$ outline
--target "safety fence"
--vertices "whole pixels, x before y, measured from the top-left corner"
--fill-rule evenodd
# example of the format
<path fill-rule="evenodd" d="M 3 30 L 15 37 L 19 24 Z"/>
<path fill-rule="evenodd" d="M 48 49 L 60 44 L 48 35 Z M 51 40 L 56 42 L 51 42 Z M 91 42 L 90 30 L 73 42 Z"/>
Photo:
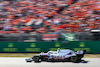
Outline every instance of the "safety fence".
<path fill-rule="evenodd" d="M 100 37 L 99 34 L 96 38 L 94 37 L 93 36 L 91 33 L 87 32 L 73 33 L 65 33 L 59 32 L 61 33 L 48 33 L 44 34 L 38 33 L 32 33 L 28 34 L 30 33 L 16 34 L 0 34 L 0 42 L 38 42 L 43 41 L 41 42 L 46 41 L 50 41 L 48 42 L 53 41 L 57 41 L 55 42 L 59 41 L 100 41 Z M 97 39 L 98 37 L 98 40 Z"/>
<path fill-rule="evenodd" d="M 0 42 L 0 52 L 3 53 L 8 53 L 12 52 L 19 53 L 29 53 L 33 52 L 31 53 L 35 52 L 39 52 L 43 51 L 46 52 L 50 50 L 52 51 L 57 49 L 59 47 L 62 49 L 69 48 L 67 49 L 71 49 L 75 51 L 82 49 L 88 50 L 87 51 L 87 53 L 100 53 L 100 41 L 73 41 L 65 42 L 67 41 L 63 42 Z"/>

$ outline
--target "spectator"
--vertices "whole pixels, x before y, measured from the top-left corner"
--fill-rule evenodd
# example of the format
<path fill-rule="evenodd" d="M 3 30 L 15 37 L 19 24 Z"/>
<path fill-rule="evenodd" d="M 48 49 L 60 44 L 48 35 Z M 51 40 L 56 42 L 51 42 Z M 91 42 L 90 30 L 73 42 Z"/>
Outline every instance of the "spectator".
<path fill-rule="evenodd" d="M 33 32 L 42 33 L 53 32 L 57 32 L 61 29 L 68 30 L 66 31 L 73 32 L 83 32 L 87 29 L 96 29 L 100 27 L 100 1 L 96 0 L 13 0 L 5 0 L 0 2 L 0 34 L 5 33 L 28 33 Z M 50 29 L 49 31 L 47 30 Z"/>

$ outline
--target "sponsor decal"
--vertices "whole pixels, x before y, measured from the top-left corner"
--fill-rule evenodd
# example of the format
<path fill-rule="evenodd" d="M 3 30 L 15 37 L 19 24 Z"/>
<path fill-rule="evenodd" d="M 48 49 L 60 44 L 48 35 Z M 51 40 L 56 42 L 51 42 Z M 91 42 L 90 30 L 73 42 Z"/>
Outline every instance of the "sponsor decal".
<path fill-rule="evenodd" d="M 45 57 L 50 57 L 47 55 L 45 55 Z"/>
<path fill-rule="evenodd" d="M 25 48 L 25 51 L 28 52 L 40 52 L 40 48 Z"/>
<path fill-rule="evenodd" d="M 59 48 L 52 48 L 48 49 L 51 51 L 55 51 Z"/>
<path fill-rule="evenodd" d="M 54 56 L 53 59 L 64 59 L 65 58 L 65 54 L 64 56 Z"/>
<path fill-rule="evenodd" d="M 80 47 L 85 47 L 85 46 L 84 42 L 80 42 L 80 46 L 79 44 Z"/>
<path fill-rule="evenodd" d="M 55 45 L 55 47 L 60 47 L 60 43 L 57 42 Z"/>
<path fill-rule="evenodd" d="M 8 46 L 9 47 L 13 47 L 13 43 L 9 43 Z"/>
<path fill-rule="evenodd" d="M 91 52 L 91 48 L 74 48 L 74 51 L 82 50 L 83 49 L 87 51 L 87 52 Z"/>
<path fill-rule="evenodd" d="M 37 44 L 33 43 L 29 46 L 32 47 L 36 47 L 36 45 Z"/>
<path fill-rule="evenodd" d="M 66 55 L 71 55 L 72 53 L 71 52 Z"/>
<path fill-rule="evenodd" d="M 8 52 L 17 52 L 19 50 L 16 48 L 4 48 L 3 51 Z"/>

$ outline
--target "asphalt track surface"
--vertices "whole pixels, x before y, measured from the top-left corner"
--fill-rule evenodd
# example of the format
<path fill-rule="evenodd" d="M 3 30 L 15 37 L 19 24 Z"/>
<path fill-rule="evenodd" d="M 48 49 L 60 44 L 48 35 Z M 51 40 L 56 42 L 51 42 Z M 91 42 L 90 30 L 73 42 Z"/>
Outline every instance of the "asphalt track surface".
<path fill-rule="evenodd" d="M 28 62 L 28 63 L 24 60 L 27 58 L 19 58 L 15 57 L 17 58 L 13 57 L 0 57 L 0 67 L 100 67 L 100 58 L 83 58 L 83 60 L 86 60 L 79 63 L 65 62 L 40 62 L 42 63 Z"/>

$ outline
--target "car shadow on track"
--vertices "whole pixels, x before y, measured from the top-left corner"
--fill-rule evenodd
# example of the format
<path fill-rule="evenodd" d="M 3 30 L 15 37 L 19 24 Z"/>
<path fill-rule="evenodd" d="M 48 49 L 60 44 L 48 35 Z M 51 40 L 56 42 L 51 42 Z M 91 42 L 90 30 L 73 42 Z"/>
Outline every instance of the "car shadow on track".
<path fill-rule="evenodd" d="M 61 62 L 66 63 L 64 62 L 69 62 L 71 61 L 49 61 L 47 62 L 53 63 L 57 63 Z M 77 62 L 71 62 L 73 63 L 88 63 L 89 61 L 82 60 Z M 36 63 L 42 63 L 40 62 L 33 62 Z M 43 62 L 45 62 L 44 60 Z"/>
<path fill-rule="evenodd" d="M 82 61 L 74 62 L 72 63 L 88 63 L 90 61 L 80 60 Z"/>

